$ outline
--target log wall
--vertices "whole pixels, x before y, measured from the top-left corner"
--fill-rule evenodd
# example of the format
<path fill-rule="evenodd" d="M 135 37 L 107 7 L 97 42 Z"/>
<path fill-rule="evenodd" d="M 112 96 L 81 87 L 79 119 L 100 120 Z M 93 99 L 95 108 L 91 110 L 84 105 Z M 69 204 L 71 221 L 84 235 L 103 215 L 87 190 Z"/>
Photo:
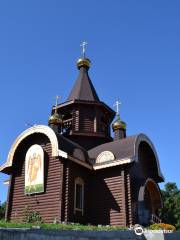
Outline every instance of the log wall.
<path fill-rule="evenodd" d="M 24 212 L 26 205 L 33 211 L 38 211 L 42 217 L 47 223 L 53 222 L 55 218 L 60 220 L 61 216 L 61 203 L 63 172 L 63 166 L 62 162 L 58 159 L 51 156 L 51 147 L 50 143 L 47 138 L 42 135 L 36 135 L 38 136 L 29 137 L 23 142 L 20 145 L 16 152 L 14 161 L 13 166 L 13 172 L 11 180 L 11 189 L 9 193 L 9 207 L 7 211 L 7 218 L 10 220 L 18 220 L 22 221 L 24 217 Z M 44 150 L 45 156 L 44 164 L 45 176 L 45 191 L 44 193 L 28 195 L 24 195 L 25 179 L 25 155 L 29 147 L 34 144 L 40 144 Z"/>

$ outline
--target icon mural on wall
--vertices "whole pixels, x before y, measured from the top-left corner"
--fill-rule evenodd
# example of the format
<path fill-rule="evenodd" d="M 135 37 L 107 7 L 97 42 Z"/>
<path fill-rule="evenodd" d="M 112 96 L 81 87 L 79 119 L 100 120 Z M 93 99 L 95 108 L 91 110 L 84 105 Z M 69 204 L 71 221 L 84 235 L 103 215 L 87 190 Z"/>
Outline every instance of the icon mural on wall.
<path fill-rule="evenodd" d="M 25 194 L 32 194 L 37 193 L 44 192 L 44 152 L 41 146 L 36 144 L 32 146 L 31 146 L 27 152 L 26 154 L 25 161 Z"/>

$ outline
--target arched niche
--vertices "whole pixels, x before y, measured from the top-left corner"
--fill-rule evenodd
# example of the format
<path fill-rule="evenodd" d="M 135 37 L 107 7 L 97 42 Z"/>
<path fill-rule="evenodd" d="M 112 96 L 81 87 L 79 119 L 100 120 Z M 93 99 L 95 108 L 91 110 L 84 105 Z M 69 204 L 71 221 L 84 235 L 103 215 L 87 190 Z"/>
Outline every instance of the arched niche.
<path fill-rule="evenodd" d="M 156 182 L 152 179 L 148 178 L 143 186 L 140 187 L 138 198 L 138 215 L 139 223 L 142 224 L 147 225 L 151 221 L 153 216 L 157 218 L 158 220 L 158 211 L 161 207 L 162 209 L 162 198 L 160 190 Z"/>

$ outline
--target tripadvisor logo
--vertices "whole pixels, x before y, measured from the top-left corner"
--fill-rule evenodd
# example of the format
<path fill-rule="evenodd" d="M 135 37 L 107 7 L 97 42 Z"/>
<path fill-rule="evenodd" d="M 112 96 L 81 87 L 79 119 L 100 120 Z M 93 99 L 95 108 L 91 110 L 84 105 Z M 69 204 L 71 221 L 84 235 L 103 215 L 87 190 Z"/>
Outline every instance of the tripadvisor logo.
<path fill-rule="evenodd" d="M 140 225 L 135 225 L 134 227 L 134 231 L 136 235 L 141 236 L 144 232 L 144 230 L 142 226 Z"/>
<path fill-rule="evenodd" d="M 133 226 L 131 224 L 130 229 L 130 230 L 134 230 L 135 234 L 139 236 L 141 236 L 144 232 L 144 230 L 142 226 L 138 224 L 137 224 Z"/>
<path fill-rule="evenodd" d="M 143 234 L 150 235 L 152 236 L 154 234 L 160 234 L 167 233 L 171 233 L 174 231 L 170 230 L 152 230 L 144 228 L 140 225 L 138 224 L 134 225 L 134 226 L 132 225 L 130 226 L 130 230 L 134 230 L 135 234 L 139 236 L 141 236 Z"/>

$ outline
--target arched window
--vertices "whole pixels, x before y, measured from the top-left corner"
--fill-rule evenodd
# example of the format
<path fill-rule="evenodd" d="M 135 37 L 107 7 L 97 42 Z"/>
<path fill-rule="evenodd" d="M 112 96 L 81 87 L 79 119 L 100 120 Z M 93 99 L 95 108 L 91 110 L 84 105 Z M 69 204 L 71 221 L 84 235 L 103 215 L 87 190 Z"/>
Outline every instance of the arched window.
<path fill-rule="evenodd" d="M 75 179 L 75 183 L 74 196 L 74 213 L 75 215 L 76 211 L 78 211 L 82 213 L 83 216 L 84 208 L 84 181 L 80 178 L 79 177 Z"/>

